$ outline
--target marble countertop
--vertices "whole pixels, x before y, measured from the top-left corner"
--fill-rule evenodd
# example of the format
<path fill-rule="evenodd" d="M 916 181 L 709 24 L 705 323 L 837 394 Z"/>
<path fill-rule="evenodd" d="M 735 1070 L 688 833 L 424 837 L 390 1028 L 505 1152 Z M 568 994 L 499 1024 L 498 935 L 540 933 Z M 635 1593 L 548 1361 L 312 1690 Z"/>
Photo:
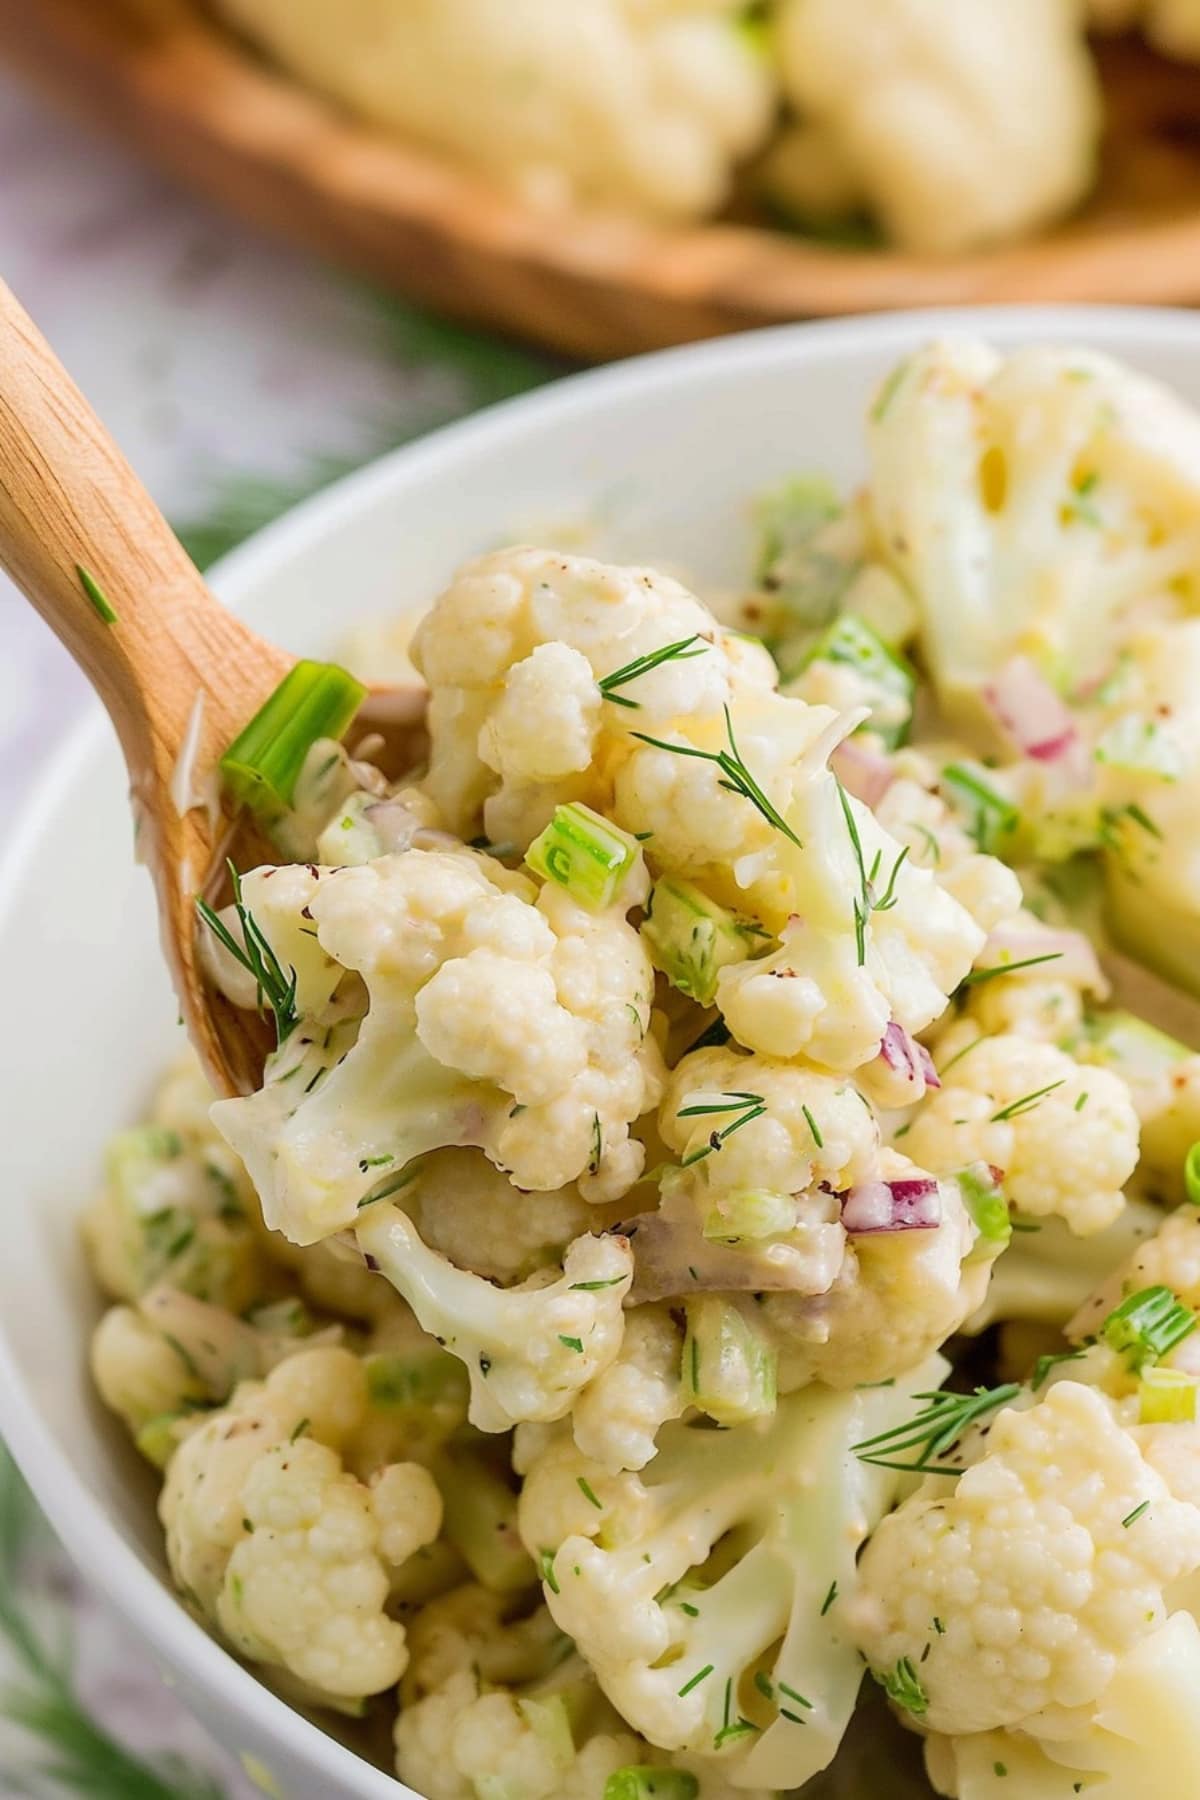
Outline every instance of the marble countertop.
<path fill-rule="evenodd" d="M 198 521 L 223 508 L 238 482 L 253 490 L 314 487 L 324 470 L 364 460 L 389 443 L 464 408 L 453 369 L 399 354 L 385 308 L 372 296 L 331 271 L 255 237 L 182 194 L 115 149 L 76 130 L 0 75 L 0 272 L 41 327 L 173 521 Z M 148 1659 L 53 1552 L 40 1556 L 35 1578 L 49 1596 L 66 1597 L 73 1616 L 79 1691 L 104 1727 L 137 1750 L 181 1754 L 222 1781 L 227 1800 L 247 1800 L 256 1790 L 163 1687 Z M 88 702 L 83 679 L 26 603 L 0 576 L 0 831 L 11 823 L 29 772 Z M 0 1795 L 63 1794 L 68 1790 L 35 1774 L 45 1749 L 0 1725 Z M 0 1689 L 10 1673 L 0 1650 Z"/>

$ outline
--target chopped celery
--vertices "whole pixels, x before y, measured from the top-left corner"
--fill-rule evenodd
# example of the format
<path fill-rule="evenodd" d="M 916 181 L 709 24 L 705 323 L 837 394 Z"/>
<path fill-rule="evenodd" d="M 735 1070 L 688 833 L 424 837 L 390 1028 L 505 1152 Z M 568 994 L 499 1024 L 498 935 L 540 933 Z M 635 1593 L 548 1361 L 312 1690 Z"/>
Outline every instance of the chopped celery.
<path fill-rule="evenodd" d="M 827 477 L 817 474 L 791 477 L 761 495 L 755 504 L 754 519 L 760 533 L 759 551 L 755 571 L 757 581 L 764 586 L 776 585 L 787 559 L 799 549 L 805 547 L 820 528 L 839 517 L 843 509 L 837 492 Z M 824 623 L 824 618 L 808 620 L 809 623 Z"/>
<path fill-rule="evenodd" d="M 851 666 L 857 671 L 871 693 L 872 715 L 867 728 L 875 732 L 891 750 L 904 744 L 911 726 L 917 674 L 907 660 L 890 649 L 867 623 L 847 611 L 834 620 L 809 648 L 796 673 L 818 660 Z"/>
<path fill-rule="evenodd" d="M 687 1303 L 687 1326 L 682 1363 L 683 1386 L 694 1404 L 718 1423 L 730 1425 L 774 1413 L 776 1402 L 776 1355 L 759 1330 L 734 1300 L 708 1293 Z"/>
<path fill-rule="evenodd" d="M 699 1793 L 699 1781 L 695 1775 L 687 1771 L 644 1766 L 622 1768 L 607 1778 L 602 1800 L 695 1800 Z"/>
<path fill-rule="evenodd" d="M 1153 1081 L 1192 1054 L 1183 1043 L 1127 1011 L 1113 1010 L 1092 1015 L 1086 1025 L 1086 1060 L 1112 1069 L 1136 1087 Z"/>
<path fill-rule="evenodd" d="M 1167 781 L 1177 780 L 1182 770 L 1182 763 L 1178 746 L 1171 734 L 1155 721 L 1127 714 L 1107 730 L 1096 745 L 1095 758 L 1098 763 L 1121 770 L 1158 776 Z"/>
<path fill-rule="evenodd" d="M 710 1241 L 729 1244 L 767 1239 L 790 1231 L 796 1223 L 796 1203 L 792 1196 L 768 1190 L 741 1190 L 724 1195 L 707 1213 L 702 1228 L 704 1237 Z"/>
<path fill-rule="evenodd" d="M 312 744 L 320 738 L 338 739 L 351 723 L 367 692 L 361 683 L 338 666 L 303 660 L 299 661 L 219 760 L 224 782 L 236 801 L 269 822 L 280 817 L 291 804 L 297 779 Z"/>
<path fill-rule="evenodd" d="M 663 879 L 653 884 L 641 932 L 654 963 L 680 992 L 707 1007 L 713 1004 L 720 969 L 747 959 L 766 937 L 759 928 L 742 921 L 687 882 Z"/>
<path fill-rule="evenodd" d="M 541 1697 L 529 1696 L 518 1699 L 517 1708 L 535 1736 L 565 1773 L 574 1762 L 575 1748 L 569 1708 L 566 1697 L 561 1692 Z"/>
<path fill-rule="evenodd" d="M 987 1163 L 978 1162 L 958 1171 L 955 1177 L 964 1203 L 979 1233 L 979 1242 L 972 1251 L 970 1260 L 978 1260 L 984 1256 L 991 1257 L 1008 1245 L 1012 1235 L 1012 1224 L 1004 1191 Z"/>
<path fill-rule="evenodd" d="M 369 1405 L 383 1413 L 402 1436 L 407 1449 L 442 1444 L 466 1423 L 470 1387 L 463 1363 L 435 1344 L 412 1350 L 374 1353 L 363 1359 Z"/>
<path fill-rule="evenodd" d="M 1184 1168 L 1184 1180 L 1187 1199 L 1192 1205 L 1200 1207 L 1200 1140 L 1192 1145 L 1185 1159 Z"/>
<path fill-rule="evenodd" d="M 311 1335 L 315 1328 L 315 1321 L 305 1302 L 296 1296 L 255 1307 L 246 1314 L 247 1321 L 257 1330 L 269 1336 L 293 1338 Z"/>
<path fill-rule="evenodd" d="M 1189 1336 L 1198 1323 L 1195 1313 L 1181 1303 L 1167 1286 L 1156 1285 L 1139 1291 L 1122 1302 L 1104 1321 L 1099 1334 L 1111 1349 L 1129 1352 L 1130 1366 L 1140 1370 L 1144 1364 L 1156 1361 Z"/>
<path fill-rule="evenodd" d="M 1139 1423 L 1144 1424 L 1194 1422 L 1196 1417 L 1196 1379 L 1182 1370 L 1151 1366 L 1142 1371 L 1139 1381 Z"/>
<path fill-rule="evenodd" d="M 964 818 L 967 829 L 981 852 L 999 855 L 1009 848 L 1020 821 L 1019 810 L 1009 797 L 996 786 L 989 771 L 982 765 L 967 759 L 944 766 L 941 775 L 941 785 L 948 800 Z"/>
<path fill-rule="evenodd" d="M 463 1558 L 477 1581 L 490 1591 L 502 1594 L 514 1593 L 532 1587 L 538 1578 L 533 1562 L 522 1545 L 517 1525 L 517 1496 L 490 1461 L 480 1454 L 457 1451 L 449 1453 L 434 1467 L 444 1503 L 444 1536 Z"/>
<path fill-rule="evenodd" d="M 137 1450 L 159 1470 L 164 1470 L 180 1441 L 177 1430 L 180 1421 L 189 1415 L 179 1412 L 159 1414 L 145 1423 L 137 1433 L 134 1440 Z"/>
<path fill-rule="evenodd" d="M 625 879 L 637 861 L 639 850 L 637 842 L 591 809 L 579 803 L 557 806 L 553 820 L 529 847 L 524 860 L 536 874 L 567 889 L 573 899 L 590 910 L 603 910 L 616 902 Z"/>

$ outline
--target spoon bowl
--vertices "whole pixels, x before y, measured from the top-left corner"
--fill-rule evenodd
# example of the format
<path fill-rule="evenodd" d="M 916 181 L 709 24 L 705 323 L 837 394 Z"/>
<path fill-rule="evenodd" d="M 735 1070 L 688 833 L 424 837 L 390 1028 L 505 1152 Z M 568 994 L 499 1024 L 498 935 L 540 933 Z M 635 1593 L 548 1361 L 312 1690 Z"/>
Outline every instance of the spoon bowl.
<path fill-rule="evenodd" d="M 11 292 L 0 282 L 0 563 L 84 670 L 112 718 L 128 768 L 135 852 L 154 882 L 162 944 L 185 1024 L 214 1086 L 228 1094 L 251 1092 L 260 1085 L 264 1058 L 273 1045 L 266 1021 L 232 1006 L 205 976 L 199 954 L 197 898 L 218 906 L 229 898 L 228 862 L 245 869 L 275 856 L 249 812 L 208 798 L 220 790 L 213 779 L 220 757 L 293 668 L 297 658 L 260 637 L 221 606 L 112 440 Z M 393 778 L 411 768 L 424 755 L 424 690 L 415 686 L 371 690 L 353 722 L 356 739 L 374 738 L 373 759 Z"/>

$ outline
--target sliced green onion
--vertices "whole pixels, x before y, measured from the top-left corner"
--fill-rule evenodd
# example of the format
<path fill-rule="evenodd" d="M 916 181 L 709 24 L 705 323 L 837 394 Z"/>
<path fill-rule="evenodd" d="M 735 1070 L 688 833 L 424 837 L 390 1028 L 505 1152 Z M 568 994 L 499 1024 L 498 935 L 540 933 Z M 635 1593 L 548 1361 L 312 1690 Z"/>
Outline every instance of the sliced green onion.
<path fill-rule="evenodd" d="M 714 1243 L 735 1244 L 744 1240 L 759 1241 L 786 1233 L 794 1227 L 796 1220 L 796 1204 L 791 1195 L 763 1189 L 736 1191 L 722 1196 L 706 1215 L 702 1227 L 703 1236 Z"/>
<path fill-rule="evenodd" d="M 460 1554 L 476 1580 L 489 1591 L 503 1595 L 514 1594 L 528 1588 L 537 1578 L 531 1559 L 522 1544 L 517 1526 L 517 1497 L 500 1474 L 482 1455 L 454 1452 L 447 1460 L 440 1483 L 444 1512 L 444 1536 Z"/>
<path fill-rule="evenodd" d="M 800 671 L 819 660 L 853 667 L 863 679 L 872 697 L 872 717 L 865 726 L 877 734 L 889 749 L 897 749 L 906 741 L 911 725 L 917 674 L 907 660 L 890 649 L 867 623 L 848 611 L 835 619 L 810 646 L 800 666 Z"/>
<path fill-rule="evenodd" d="M 565 888 L 574 900 L 591 910 L 600 911 L 613 905 L 629 872 L 638 860 L 638 843 L 585 805 L 577 803 L 557 807 L 552 821 L 532 843 L 525 855 L 525 863 L 538 875 Z"/>
<path fill-rule="evenodd" d="M 355 716 L 367 692 L 364 686 L 338 666 L 310 661 L 299 661 L 220 759 L 220 767 L 225 784 L 235 800 L 266 820 L 276 819 L 291 805 L 297 779 L 310 749 L 319 738 L 339 739 Z"/>
<path fill-rule="evenodd" d="M 720 969 L 747 959 L 767 941 L 762 929 L 739 919 L 688 882 L 663 879 L 653 885 L 640 932 L 655 965 L 680 992 L 706 1007 L 713 1005 Z"/>
<path fill-rule="evenodd" d="M 992 781 L 988 770 L 975 762 L 961 761 L 945 766 L 941 773 L 941 784 L 949 801 L 964 818 L 966 827 L 981 852 L 999 854 L 1008 847 L 1020 821 L 1019 809 Z"/>
<path fill-rule="evenodd" d="M 776 1354 L 757 1328 L 733 1301 L 719 1295 L 706 1294 L 686 1303 L 687 1327 L 682 1360 L 683 1384 L 691 1402 L 720 1424 L 730 1425 L 774 1413 L 776 1402 Z"/>
<path fill-rule="evenodd" d="M 1139 1377 L 1139 1423 L 1144 1424 L 1195 1422 L 1197 1381 L 1184 1371 L 1165 1367 L 1147 1366 Z"/>
<path fill-rule="evenodd" d="M 1182 762 L 1178 745 L 1173 736 L 1156 721 L 1126 714 L 1103 735 L 1096 747 L 1095 760 L 1101 764 L 1128 771 L 1155 775 L 1167 781 L 1177 781 L 1182 771 Z"/>
<path fill-rule="evenodd" d="M 603 1791 L 603 1800 L 695 1800 L 699 1793 L 699 1779 L 691 1772 L 658 1767 L 637 1766 L 620 1769 L 608 1777 Z"/>
<path fill-rule="evenodd" d="M 977 1260 L 984 1256 L 991 1257 L 1007 1246 L 1012 1236 L 1012 1223 L 1004 1190 L 988 1163 L 978 1162 L 958 1171 L 955 1176 L 962 1199 L 979 1233 L 979 1241 L 968 1260 Z"/>
<path fill-rule="evenodd" d="M 1186 1156 L 1184 1164 L 1184 1181 L 1187 1200 L 1194 1206 L 1200 1207 L 1200 1141 L 1192 1145 Z"/>
<path fill-rule="evenodd" d="M 118 623 L 118 615 L 94 577 L 82 565 L 76 564 L 76 571 L 85 594 L 96 612 L 103 622 L 110 625 Z"/>
<path fill-rule="evenodd" d="M 1167 1354 L 1196 1328 L 1197 1320 L 1195 1313 L 1181 1303 L 1167 1286 L 1155 1285 L 1130 1296 L 1107 1317 L 1099 1334 L 1113 1350 L 1129 1353 L 1131 1366 L 1139 1371 L 1145 1363 L 1156 1361 Z"/>

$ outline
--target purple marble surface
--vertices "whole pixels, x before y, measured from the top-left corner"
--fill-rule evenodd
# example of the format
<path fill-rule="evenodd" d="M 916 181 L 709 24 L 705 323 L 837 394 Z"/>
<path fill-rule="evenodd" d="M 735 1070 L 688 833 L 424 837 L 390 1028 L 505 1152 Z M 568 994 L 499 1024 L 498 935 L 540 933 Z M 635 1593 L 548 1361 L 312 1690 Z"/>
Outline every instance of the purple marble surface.
<path fill-rule="evenodd" d="M 109 147 L 77 132 L 0 74 L 0 271 L 53 344 L 171 518 L 202 518 L 233 477 L 287 481 L 323 460 L 365 457 L 404 420 L 406 408 L 425 409 L 438 372 L 404 366 L 387 353 L 369 301 L 333 273 L 242 232 Z M 69 1597 L 77 1643 L 79 1688 L 108 1730 L 140 1749 L 177 1751 L 224 1780 L 229 1800 L 248 1800 L 256 1791 L 164 1687 L 149 1660 L 60 1560 L 54 1559 L 39 1578 Z M 30 772 L 89 702 L 81 676 L 22 598 L 0 577 L 0 832 L 10 827 Z M 33 1774 L 39 1747 L 0 1725 L 0 1796 L 65 1792 Z M 10 1674 L 0 1651 L 0 1688 Z"/>

